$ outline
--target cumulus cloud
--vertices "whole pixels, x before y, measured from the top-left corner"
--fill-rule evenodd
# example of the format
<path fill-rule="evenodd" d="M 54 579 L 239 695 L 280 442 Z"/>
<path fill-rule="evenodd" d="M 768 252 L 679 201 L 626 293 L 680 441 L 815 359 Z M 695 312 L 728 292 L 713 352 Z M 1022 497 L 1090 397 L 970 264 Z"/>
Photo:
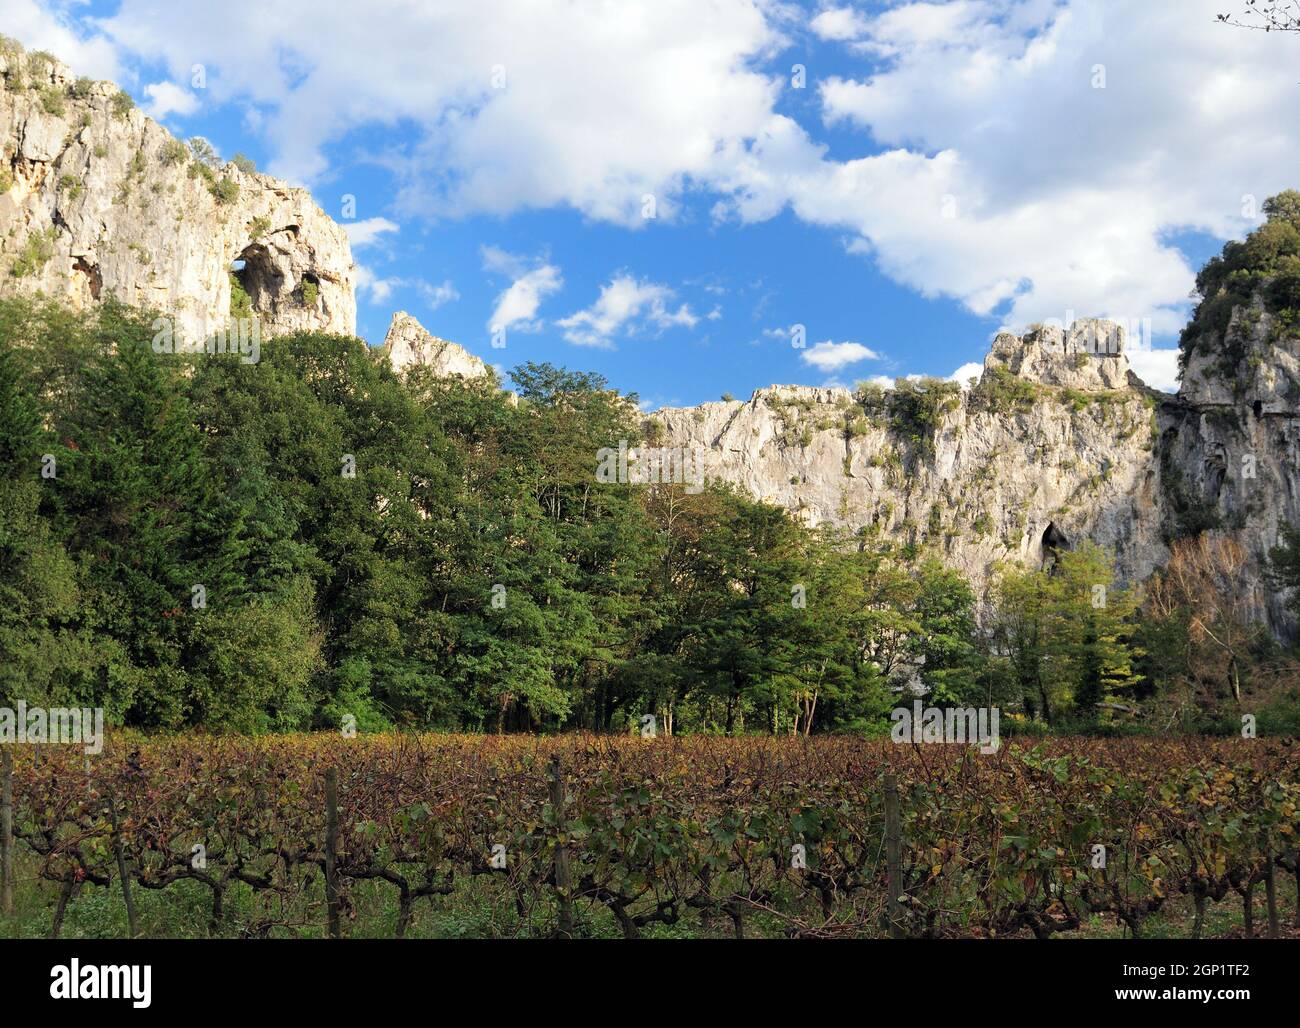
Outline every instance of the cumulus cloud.
<path fill-rule="evenodd" d="M 613 347 L 613 337 L 622 333 L 630 334 L 644 327 L 663 329 L 674 327 L 694 327 L 700 320 L 685 303 L 673 309 L 674 292 L 664 285 L 638 280 L 631 275 L 619 274 L 603 287 L 597 299 L 591 306 L 556 322 L 564 331 L 565 338 L 578 345 L 605 348 Z"/>
<path fill-rule="evenodd" d="M 819 89 L 826 122 L 860 128 L 885 147 L 885 153 L 843 162 L 806 163 L 787 198 L 806 220 L 853 228 L 887 273 L 927 294 L 955 295 L 980 315 L 1005 311 L 1003 320 L 1019 326 L 1072 308 L 1100 316 L 1151 317 L 1157 331 L 1170 332 L 1182 323 L 1194 272 L 1166 237 L 1173 227 L 1202 229 L 1224 238 L 1251 227 L 1241 216 L 1243 195 L 1265 196 L 1285 186 L 1300 155 L 1300 139 L 1276 133 L 1277 113 L 1294 104 L 1293 52 L 1260 34 L 1227 31 L 1214 24 L 1215 0 L 1194 0 L 1172 7 L 1092 0 L 962 0 L 953 4 L 901 3 L 871 19 L 854 47 L 874 60 L 869 74 L 827 80 Z M 787 154 L 795 144 L 776 138 L 764 145 Z"/>
<path fill-rule="evenodd" d="M 803 351 L 800 356 L 803 362 L 825 371 L 835 371 L 846 366 L 866 360 L 879 360 L 880 354 L 857 342 L 841 342 L 823 341 Z"/>
<path fill-rule="evenodd" d="M 870 23 L 851 7 L 841 7 L 824 10 L 810 21 L 809 26 L 816 35 L 825 40 L 844 41 L 856 39 L 865 34 Z"/>
<path fill-rule="evenodd" d="M 368 266 L 357 264 L 355 270 L 355 277 L 358 293 L 369 298 L 371 302 L 381 303 L 387 300 L 396 286 L 400 284 L 401 280 L 395 277 L 389 278 L 380 277 Z"/>
<path fill-rule="evenodd" d="M 358 264 L 356 268 L 357 291 L 372 303 L 385 303 L 398 288 L 414 290 L 431 310 L 459 299 L 461 295 L 449 279 L 434 285 L 422 279 L 397 276 L 382 277 L 367 266 Z"/>
<path fill-rule="evenodd" d="M 5 34 L 17 39 L 29 50 L 45 50 L 66 63 L 78 74 L 101 79 L 110 79 L 124 85 L 130 83 L 112 41 L 101 35 L 88 36 L 71 28 L 66 11 L 32 0 L 6 0 L 3 13 L 3 29 Z"/>
<path fill-rule="evenodd" d="M 446 303 L 458 300 L 461 296 L 449 279 L 437 285 L 421 281 L 416 287 L 430 308 L 436 308 Z"/>
<path fill-rule="evenodd" d="M 352 130 L 376 120 L 409 122 L 421 130 L 417 144 L 389 157 L 402 182 L 400 208 L 431 214 L 506 213 L 525 207 L 570 206 L 592 217 L 641 226 L 644 195 L 654 195 L 659 220 L 673 216 L 672 200 L 691 179 L 707 180 L 723 168 L 760 126 L 777 98 L 780 79 L 752 68 L 753 58 L 774 53 L 781 38 L 764 0 L 713 0 L 703 26 L 698 0 L 625 0 L 617 5 L 539 4 L 526 0 L 481 0 L 472 4 L 437 4 L 400 0 L 385 3 L 383 17 L 358 17 L 356 5 L 342 0 L 278 0 L 273 18 L 260 0 L 227 0 L 222 19 L 240 31 L 215 33 L 207 9 L 171 0 L 122 0 L 117 12 L 97 22 L 121 47 L 150 61 L 165 59 L 174 78 L 203 62 L 213 98 L 251 103 L 264 110 L 266 139 L 277 149 L 269 171 L 309 183 L 327 172 L 326 149 Z"/>
<path fill-rule="evenodd" d="M 969 388 L 971 378 L 978 379 L 982 376 L 983 364 L 976 362 L 971 362 L 962 365 L 949 376 L 949 380 L 959 383 L 964 389 Z"/>
<path fill-rule="evenodd" d="M 342 223 L 348 236 L 351 247 L 355 250 L 371 245 L 376 242 L 382 234 L 399 232 L 400 227 L 397 223 L 383 217 L 374 217 L 367 219 Z"/>
<path fill-rule="evenodd" d="M 1167 392 L 1176 392 L 1178 388 L 1178 350 L 1174 348 L 1162 348 L 1143 350 L 1130 348 L 1127 352 L 1132 369 L 1145 383 L 1153 388 Z"/>
<path fill-rule="evenodd" d="M 189 115 L 198 109 L 199 101 L 193 92 L 181 88 L 170 82 L 164 81 L 145 85 L 144 90 L 147 101 L 144 108 L 148 115 L 160 121 L 173 113 L 183 116 Z"/>
<path fill-rule="evenodd" d="M 536 319 L 537 312 L 543 299 L 559 290 L 564 285 L 560 268 L 540 259 L 527 259 L 490 246 L 485 246 L 481 248 L 484 269 L 490 272 L 514 278 L 511 284 L 499 294 L 488 322 L 489 331 L 494 332 L 507 330 L 534 331 L 540 326 Z"/>

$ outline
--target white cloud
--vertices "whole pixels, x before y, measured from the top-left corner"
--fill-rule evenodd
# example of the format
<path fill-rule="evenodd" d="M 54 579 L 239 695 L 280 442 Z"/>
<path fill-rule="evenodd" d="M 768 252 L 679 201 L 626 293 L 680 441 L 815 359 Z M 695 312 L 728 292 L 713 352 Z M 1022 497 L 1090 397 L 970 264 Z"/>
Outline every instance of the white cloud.
<path fill-rule="evenodd" d="M 824 371 L 835 371 L 848 365 L 867 360 L 879 360 L 881 355 L 858 342 L 847 342 L 837 343 L 830 341 L 823 341 L 801 352 L 801 360 Z"/>
<path fill-rule="evenodd" d="M 400 278 L 382 278 L 376 275 L 372 269 L 365 265 L 357 264 L 355 270 L 355 275 L 358 293 L 368 296 L 372 302 L 381 303 L 387 300 L 395 287 L 401 283 Z"/>
<path fill-rule="evenodd" d="M 843 41 L 855 39 L 866 33 L 869 23 L 857 11 L 850 7 L 840 7 L 822 11 L 810 21 L 809 26 L 816 35 L 825 40 Z"/>
<path fill-rule="evenodd" d="M 638 280 L 628 274 L 619 274 L 603 287 L 598 298 L 591 306 L 557 322 L 564 331 L 565 338 L 578 345 L 606 348 L 612 347 L 614 336 L 623 332 L 630 334 L 643 326 L 664 329 L 671 327 L 694 327 L 700 320 L 685 303 L 672 310 L 673 291 L 664 285 Z"/>
<path fill-rule="evenodd" d="M 854 229 L 888 274 L 928 295 L 954 295 L 978 313 L 1005 312 L 1004 321 L 1019 326 L 1073 309 L 1100 316 L 1151 317 L 1157 331 L 1170 332 L 1183 322 L 1194 272 L 1166 237 L 1171 228 L 1199 228 L 1226 238 L 1250 227 L 1240 216 L 1242 195 L 1266 196 L 1287 185 L 1300 158 L 1300 137 L 1277 132 L 1279 112 L 1294 107 L 1294 51 L 1261 33 L 1233 32 L 1213 23 L 1217 0 L 1134 7 L 1119 0 L 965 0 L 953 4 L 902 3 L 871 19 L 862 47 L 879 65 L 856 79 L 830 79 L 820 88 L 825 119 L 866 129 L 887 152 L 836 164 L 805 154 L 784 197 L 805 220 Z M 799 157 L 800 135 L 787 130 L 759 143 L 787 162 Z M 769 209 L 780 201 L 770 182 L 758 179 Z M 1095 65 L 1105 65 L 1106 89 L 1093 89 Z"/>
<path fill-rule="evenodd" d="M 143 92 L 149 100 L 143 107 L 150 117 L 160 121 L 173 113 L 186 117 L 198 109 L 199 101 L 193 92 L 181 88 L 170 82 L 163 81 L 146 85 Z"/>
<path fill-rule="evenodd" d="M 424 280 L 398 276 L 380 277 L 368 266 L 357 264 L 356 269 L 357 292 L 368 298 L 370 302 L 380 304 L 388 300 L 395 289 L 402 288 L 415 290 L 431 310 L 459 299 L 460 295 L 450 280 L 434 285 Z"/>
<path fill-rule="evenodd" d="M 949 376 L 949 380 L 959 383 L 964 389 L 969 387 L 970 378 L 978 379 L 982 376 L 983 364 L 976 362 L 971 362 L 962 365 Z"/>
<path fill-rule="evenodd" d="M 149 0 L 122 0 L 117 12 L 97 23 L 125 49 L 150 61 L 166 60 L 172 78 L 188 80 L 191 63 L 205 63 L 211 96 L 264 108 L 266 139 L 277 150 L 269 171 L 311 183 L 328 171 L 325 149 L 354 129 L 375 121 L 413 123 L 421 132 L 415 146 L 390 158 L 402 181 L 399 209 L 443 216 L 568 205 L 594 218 L 641 226 L 642 196 L 653 193 L 660 221 L 674 216 L 673 199 L 689 182 L 716 177 L 768 116 L 783 79 L 753 70 L 752 59 L 772 54 L 781 38 L 766 0 L 712 0 L 705 20 L 697 0 L 623 0 L 618 4 L 540 4 L 527 0 L 480 0 L 472 4 L 431 4 L 417 0 L 389 0 L 381 17 L 361 17 L 355 4 L 341 0 L 278 0 L 272 13 L 261 0 L 227 0 L 221 21 L 239 31 L 215 31 L 210 12 L 200 5 Z"/>
<path fill-rule="evenodd" d="M 352 248 L 356 250 L 373 244 L 382 233 L 399 232 L 400 226 L 394 222 L 384 217 L 373 217 L 367 219 L 342 223 L 347 234 Z"/>
<path fill-rule="evenodd" d="M 112 42 L 102 36 L 88 36 L 73 29 L 63 11 L 33 0 L 5 0 L 3 14 L 3 33 L 18 40 L 29 50 L 44 50 L 70 66 L 76 73 L 100 79 L 110 79 L 124 86 L 131 85 Z"/>
<path fill-rule="evenodd" d="M 449 279 L 435 285 L 421 281 L 416 288 L 432 310 L 446 303 L 458 300 L 461 296 Z"/>
<path fill-rule="evenodd" d="M 556 292 L 564 285 L 560 268 L 540 259 L 529 260 L 490 246 L 485 246 L 481 248 L 484 269 L 490 272 L 513 277 L 514 281 L 499 294 L 488 322 L 489 331 L 507 330 L 534 331 L 540 327 L 535 319 L 542 300 Z"/>
<path fill-rule="evenodd" d="M 1178 350 L 1173 348 L 1141 350 L 1131 348 L 1126 351 L 1133 370 L 1143 382 L 1155 389 L 1167 392 L 1176 392 L 1178 388 L 1177 376 L 1178 372 Z"/>

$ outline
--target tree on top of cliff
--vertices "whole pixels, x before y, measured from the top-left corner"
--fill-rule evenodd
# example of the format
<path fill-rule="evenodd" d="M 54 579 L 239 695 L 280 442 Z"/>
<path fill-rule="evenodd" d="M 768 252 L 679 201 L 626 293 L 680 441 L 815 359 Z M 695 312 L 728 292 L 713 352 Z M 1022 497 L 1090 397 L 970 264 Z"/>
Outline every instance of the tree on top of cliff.
<path fill-rule="evenodd" d="M 1200 299 L 1192 318 L 1180 335 L 1180 367 L 1185 368 L 1189 357 L 1199 349 L 1219 349 L 1220 364 L 1229 375 L 1242 356 L 1243 339 L 1228 331 L 1234 310 L 1259 301 L 1274 319 L 1278 332 L 1288 332 L 1300 327 L 1300 191 L 1287 190 L 1265 201 L 1263 208 L 1267 221 L 1242 241 L 1231 241 L 1224 245 L 1221 255 L 1209 259 L 1196 278 L 1196 292 Z"/>

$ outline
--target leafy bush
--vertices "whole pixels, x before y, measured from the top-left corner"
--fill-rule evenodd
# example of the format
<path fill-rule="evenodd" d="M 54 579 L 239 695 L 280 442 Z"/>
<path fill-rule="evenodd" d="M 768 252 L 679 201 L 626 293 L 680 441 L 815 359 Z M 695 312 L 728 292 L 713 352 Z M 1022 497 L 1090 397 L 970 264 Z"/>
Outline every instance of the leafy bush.
<path fill-rule="evenodd" d="M 890 427 L 894 433 L 917 446 L 924 457 L 929 458 L 934 454 L 935 435 L 941 426 L 945 416 L 958 408 L 961 402 L 961 388 L 957 383 L 935 378 L 905 379 L 898 382 L 888 400 Z"/>
<path fill-rule="evenodd" d="M 218 155 L 209 141 L 200 136 L 193 136 L 188 142 L 188 146 L 194 159 L 200 164 L 210 168 L 215 167 L 219 162 Z"/>
<path fill-rule="evenodd" d="M 239 187 L 237 183 L 228 177 L 223 176 L 220 180 L 209 185 L 209 190 L 216 199 L 219 204 L 226 205 L 232 204 L 237 200 L 239 193 Z"/>
<path fill-rule="evenodd" d="M 53 66 L 56 62 L 52 54 L 44 51 L 33 51 L 27 57 L 26 66 L 27 73 L 33 84 L 40 83 L 44 86 Z"/>
<path fill-rule="evenodd" d="M 238 320 L 251 318 L 254 312 L 250 295 L 245 289 L 242 282 L 236 274 L 232 272 L 229 277 L 231 292 L 230 306 L 229 310 L 231 317 Z"/>
<path fill-rule="evenodd" d="M 185 163 L 190 157 L 190 148 L 180 140 L 170 139 L 159 149 L 159 159 L 164 166 L 171 166 Z"/>
<path fill-rule="evenodd" d="M 23 82 L 20 58 L 23 53 L 23 49 L 20 43 L 8 36 L 0 35 L 0 55 L 6 59 L 6 70 L 4 76 L 6 88 L 14 90 L 23 89 Z"/>
<path fill-rule="evenodd" d="M 45 112 L 57 117 L 63 117 L 66 113 L 66 106 L 63 93 L 55 86 L 49 85 L 40 87 L 39 94 L 40 102 Z"/>
<path fill-rule="evenodd" d="M 121 118 L 125 118 L 135 107 L 135 103 L 130 94 L 123 90 L 119 90 L 110 100 L 110 109 L 114 116 Z"/>
<path fill-rule="evenodd" d="M 971 394 L 978 409 L 1004 415 L 1023 413 L 1031 409 L 1041 394 L 1039 386 L 1031 381 L 1018 377 L 1005 368 L 994 366 L 987 369 L 979 384 Z"/>
<path fill-rule="evenodd" d="M 12 277 L 23 278 L 39 271 L 54 255 L 54 241 L 56 237 L 56 229 L 52 226 L 42 231 L 36 232 L 29 235 L 10 270 Z"/>

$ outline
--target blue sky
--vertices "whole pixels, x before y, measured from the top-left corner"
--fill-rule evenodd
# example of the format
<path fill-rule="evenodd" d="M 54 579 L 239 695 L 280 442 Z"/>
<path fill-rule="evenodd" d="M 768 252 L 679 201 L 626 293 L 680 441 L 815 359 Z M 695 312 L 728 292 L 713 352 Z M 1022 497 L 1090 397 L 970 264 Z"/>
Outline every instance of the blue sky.
<path fill-rule="evenodd" d="M 1134 366 L 1153 385 L 1172 388 L 1175 340 L 1199 263 L 1258 222 L 1258 203 L 1298 181 L 1296 41 L 1214 25 L 1221 0 L 1135 5 L 1109 0 L 957 0 L 951 3 L 706 0 L 571 4 L 501 0 L 449 3 L 379 0 L 365 7 L 327 0 L 230 1 L 221 6 L 173 0 L 5 0 L 1 31 L 56 54 L 83 73 L 116 79 L 177 136 L 204 135 L 227 157 L 240 150 L 268 171 L 309 187 L 325 211 L 349 227 L 360 272 L 358 334 L 379 343 L 396 309 L 504 369 L 529 359 L 597 371 L 650 406 L 691 404 L 776 383 L 842 383 L 912 374 L 951 375 L 982 358 L 995 331 L 1047 319 L 1101 314 L 1152 327 L 1135 345 Z M 804 325 L 806 346 L 791 344 L 794 325 Z"/>

